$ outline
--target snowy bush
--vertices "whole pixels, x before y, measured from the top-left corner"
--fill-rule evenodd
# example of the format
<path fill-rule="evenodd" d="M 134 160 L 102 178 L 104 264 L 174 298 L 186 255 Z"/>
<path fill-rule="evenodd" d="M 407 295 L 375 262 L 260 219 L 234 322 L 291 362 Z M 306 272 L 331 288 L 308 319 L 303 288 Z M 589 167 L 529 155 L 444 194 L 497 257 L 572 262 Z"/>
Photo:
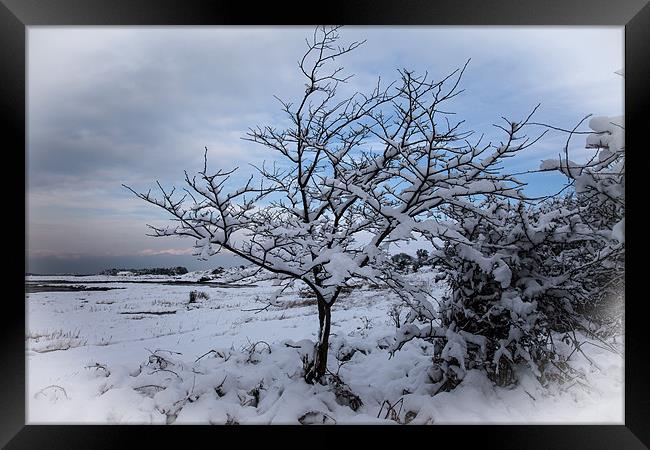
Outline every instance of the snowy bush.
<path fill-rule="evenodd" d="M 196 303 L 197 300 L 204 299 L 209 299 L 209 295 L 205 292 L 202 291 L 192 290 L 189 295 L 189 303 Z"/>
<path fill-rule="evenodd" d="M 411 271 L 415 264 L 416 264 L 416 260 L 411 256 L 405 253 L 399 253 L 392 256 L 391 259 L 397 270 L 401 272 L 406 272 Z"/>
<path fill-rule="evenodd" d="M 224 273 L 225 271 L 225 269 L 221 266 L 219 266 L 211 271 L 211 274 L 214 275 L 220 275 Z"/>
<path fill-rule="evenodd" d="M 439 277 L 449 284 L 449 294 L 441 299 L 437 312 L 437 318 L 443 331 L 435 342 L 434 359 L 437 377 L 443 389 L 453 388 L 464 377 L 466 369 L 483 369 L 497 385 L 507 385 L 515 382 L 517 365 L 524 362 L 540 379 L 557 372 L 559 366 L 564 363 L 553 342 L 552 332 L 574 330 L 577 322 L 574 306 L 584 298 L 582 286 L 571 277 L 567 270 L 575 261 L 574 243 L 580 230 L 576 214 L 569 208 L 562 208 L 557 200 L 540 207 L 527 208 L 521 203 L 514 205 L 491 198 L 481 205 L 482 214 L 463 212 L 455 216 L 468 243 L 448 240 L 441 251 L 434 252 L 435 265 L 441 270 Z"/>
<path fill-rule="evenodd" d="M 593 117 L 588 124 L 593 131 L 587 138 L 587 148 L 594 149 L 594 155 L 585 163 L 577 163 L 570 160 L 568 154 L 564 159 L 543 161 L 541 168 L 558 170 L 567 176 L 575 187 L 576 199 L 576 207 L 584 224 L 588 226 L 592 245 L 583 249 L 589 254 L 579 274 L 594 301 L 590 302 L 583 311 L 588 318 L 596 322 L 596 326 L 621 319 L 621 309 L 616 306 L 622 304 L 624 291 L 625 221 L 625 164 L 624 117 Z"/>
<path fill-rule="evenodd" d="M 447 239 L 432 255 L 435 267 L 439 270 L 438 279 L 446 281 L 450 292 L 441 299 L 434 314 L 416 302 L 410 317 L 410 323 L 399 330 L 395 350 L 413 338 L 423 338 L 435 342 L 431 377 L 443 391 L 455 388 L 470 369 L 482 369 L 497 385 L 509 385 L 517 381 L 517 367 L 525 364 L 543 383 L 550 378 L 566 378 L 571 369 L 568 364 L 569 355 L 581 350 L 580 336 L 597 336 L 621 332 L 622 297 L 624 286 L 624 155 L 622 119 L 594 118 L 589 125 L 596 132 L 587 138 L 587 147 L 598 151 L 586 164 L 576 164 L 568 159 L 542 162 L 542 170 L 560 170 L 568 176 L 575 188 L 569 196 L 555 196 L 543 202 L 526 206 L 487 195 L 473 208 L 450 206 L 443 211 L 458 224 L 459 239 Z M 565 345 L 555 341 L 559 336 Z"/>

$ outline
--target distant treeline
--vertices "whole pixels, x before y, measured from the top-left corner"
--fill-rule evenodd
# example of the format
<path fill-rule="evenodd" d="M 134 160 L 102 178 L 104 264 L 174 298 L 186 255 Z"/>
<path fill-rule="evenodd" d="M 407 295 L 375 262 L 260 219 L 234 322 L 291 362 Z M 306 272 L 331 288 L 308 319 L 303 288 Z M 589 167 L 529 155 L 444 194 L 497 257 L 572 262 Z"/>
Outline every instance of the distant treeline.
<path fill-rule="evenodd" d="M 135 275 L 182 275 L 188 273 L 188 269 L 179 265 L 178 267 L 164 268 L 154 268 L 132 269 L 118 269 L 114 268 L 103 270 L 105 271 L 100 272 L 100 275 L 117 275 L 121 272 L 129 272 Z"/>

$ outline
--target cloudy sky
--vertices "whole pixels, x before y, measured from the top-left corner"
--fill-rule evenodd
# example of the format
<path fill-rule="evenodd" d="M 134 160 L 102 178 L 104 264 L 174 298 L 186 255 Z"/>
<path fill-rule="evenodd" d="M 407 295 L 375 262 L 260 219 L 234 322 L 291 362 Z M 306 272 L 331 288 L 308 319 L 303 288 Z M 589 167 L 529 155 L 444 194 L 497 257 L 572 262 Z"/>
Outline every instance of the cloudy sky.
<path fill-rule="evenodd" d="M 192 242 L 180 239 L 147 237 L 146 223 L 164 224 L 166 216 L 121 187 L 122 182 L 144 191 L 158 180 L 165 185 L 181 184 L 184 168 L 191 172 L 202 168 L 203 148 L 207 145 L 212 168 L 241 166 L 244 177 L 248 165 L 275 157 L 262 147 L 240 139 L 251 126 L 280 124 L 283 116 L 273 95 L 289 100 L 298 98 L 304 89 L 297 65 L 312 27 L 176 27 L 154 28 L 105 27 L 28 27 L 27 255 L 29 272 L 44 273 L 69 272 L 91 273 L 109 267 L 186 265 L 190 270 L 232 264 L 234 259 L 226 255 L 202 263 L 190 255 Z M 340 31 L 344 42 L 367 39 L 367 43 L 340 61 L 353 76 L 348 89 L 366 91 L 380 75 L 384 81 L 395 79 L 397 69 L 406 68 L 442 77 L 472 58 L 462 84 L 465 92 L 454 100 L 453 109 L 474 131 L 491 133 L 501 116 L 520 120 L 539 102 L 537 121 L 571 129 L 585 114 L 616 115 L 623 113 L 623 78 L 613 73 L 623 67 L 623 27 L 346 27 Z M 566 136 L 552 135 L 513 164 L 520 168 L 537 168 L 539 160 L 559 154 Z M 530 195 L 549 193 L 564 181 L 558 176 L 528 178 Z M 578 138 L 574 145 L 578 152 L 585 144 Z"/>

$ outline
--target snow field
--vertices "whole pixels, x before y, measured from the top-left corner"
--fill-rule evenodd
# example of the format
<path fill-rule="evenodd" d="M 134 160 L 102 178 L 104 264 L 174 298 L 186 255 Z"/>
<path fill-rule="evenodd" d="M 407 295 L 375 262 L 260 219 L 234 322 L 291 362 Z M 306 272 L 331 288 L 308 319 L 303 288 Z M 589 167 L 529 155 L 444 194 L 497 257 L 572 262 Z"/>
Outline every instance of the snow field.
<path fill-rule="evenodd" d="M 41 292 L 28 294 L 26 342 L 27 370 L 27 422 L 31 424 L 50 423 L 226 424 L 391 423 L 433 424 L 474 423 L 623 423 L 623 357 L 595 345 L 585 345 L 583 349 L 591 361 L 576 353 L 573 365 L 585 376 L 572 383 L 542 387 L 529 372 L 519 373 L 520 384 L 513 389 L 495 388 L 481 372 L 471 370 L 457 389 L 432 396 L 430 349 L 425 341 L 411 341 L 391 358 L 387 350 L 395 334 L 395 325 L 387 313 L 399 301 L 387 292 L 365 288 L 354 292 L 334 305 L 328 381 L 328 385 L 309 385 L 303 381 L 303 360 L 310 356 L 318 327 L 316 307 L 312 299 L 300 297 L 297 289 L 278 299 L 282 306 L 258 312 L 249 311 L 264 306 L 263 297 L 274 289 L 269 281 L 257 281 L 255 286 L 236 288 L 202 286 L 122 283 L 118 280 L 106 286 L 125 289 L 82 292 Z M 210 297 L 189 305 L 189 291 L 199 289 Z M 439 296 L 445 287 L 432 285 Z"/>

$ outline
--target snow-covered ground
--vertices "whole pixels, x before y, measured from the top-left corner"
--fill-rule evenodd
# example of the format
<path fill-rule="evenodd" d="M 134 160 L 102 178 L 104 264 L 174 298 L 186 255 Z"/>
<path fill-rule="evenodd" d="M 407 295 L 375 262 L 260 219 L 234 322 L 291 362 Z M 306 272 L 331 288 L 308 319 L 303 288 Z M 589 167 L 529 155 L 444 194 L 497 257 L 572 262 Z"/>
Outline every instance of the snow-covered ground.
<path fill-rule="evenodd" d="M 334 305 L 329 370 L 338 376 L 327 385 L 307 385 L 302 378 L 302 357 L 310 352 L 318 327 L 316 307 L 312 299 L 300 297 L 297 290 L 279 298 L 284 307 L 272 307 L 262 311 L 246 311 L 265 306 L 264 297 L 274 289 L 270 281 L 255 281 L 253 286 L 242 287 L 124 282 L 133 280 L 170 281 L 174 277 L 27 277 L 27 281 L 72 280 L 81 285 L 90 281 L 111 281 L 87 286 L 122 288 L 104 291 L 38 292 L 27 295 L 26 363 L 27 367 L 27 423 L 52 423 L 431 423 L 435 424 L 462 423 L 623 423 L 623 357 L 592 344 L 582 348 L 591 361 L 576 353 L 573 357 L 575 367 L 584 374 L 584 380 L 543 388 L 530 374 L 520 373 L 520 384 L 514 388 L 495 388 L 479 371 L 471 371 L 456 390 L 432 396 L 428 373 L 431 363 L 426 342 L 411 341 L 390 359 L 386 349 L 396 330 L 387 312 L 399 301 L 387 292 L 365 288 L 341 299 Z M 204 291 L 210 296 L 189 305 L 189 291 Z M 191 273 L 175 279 L 187 281 L 196 280 L 206 273 Z M 439 294 L 445 287 L 430 285 Z M 622 348 L 621 338 L 612 344 Z"/>

